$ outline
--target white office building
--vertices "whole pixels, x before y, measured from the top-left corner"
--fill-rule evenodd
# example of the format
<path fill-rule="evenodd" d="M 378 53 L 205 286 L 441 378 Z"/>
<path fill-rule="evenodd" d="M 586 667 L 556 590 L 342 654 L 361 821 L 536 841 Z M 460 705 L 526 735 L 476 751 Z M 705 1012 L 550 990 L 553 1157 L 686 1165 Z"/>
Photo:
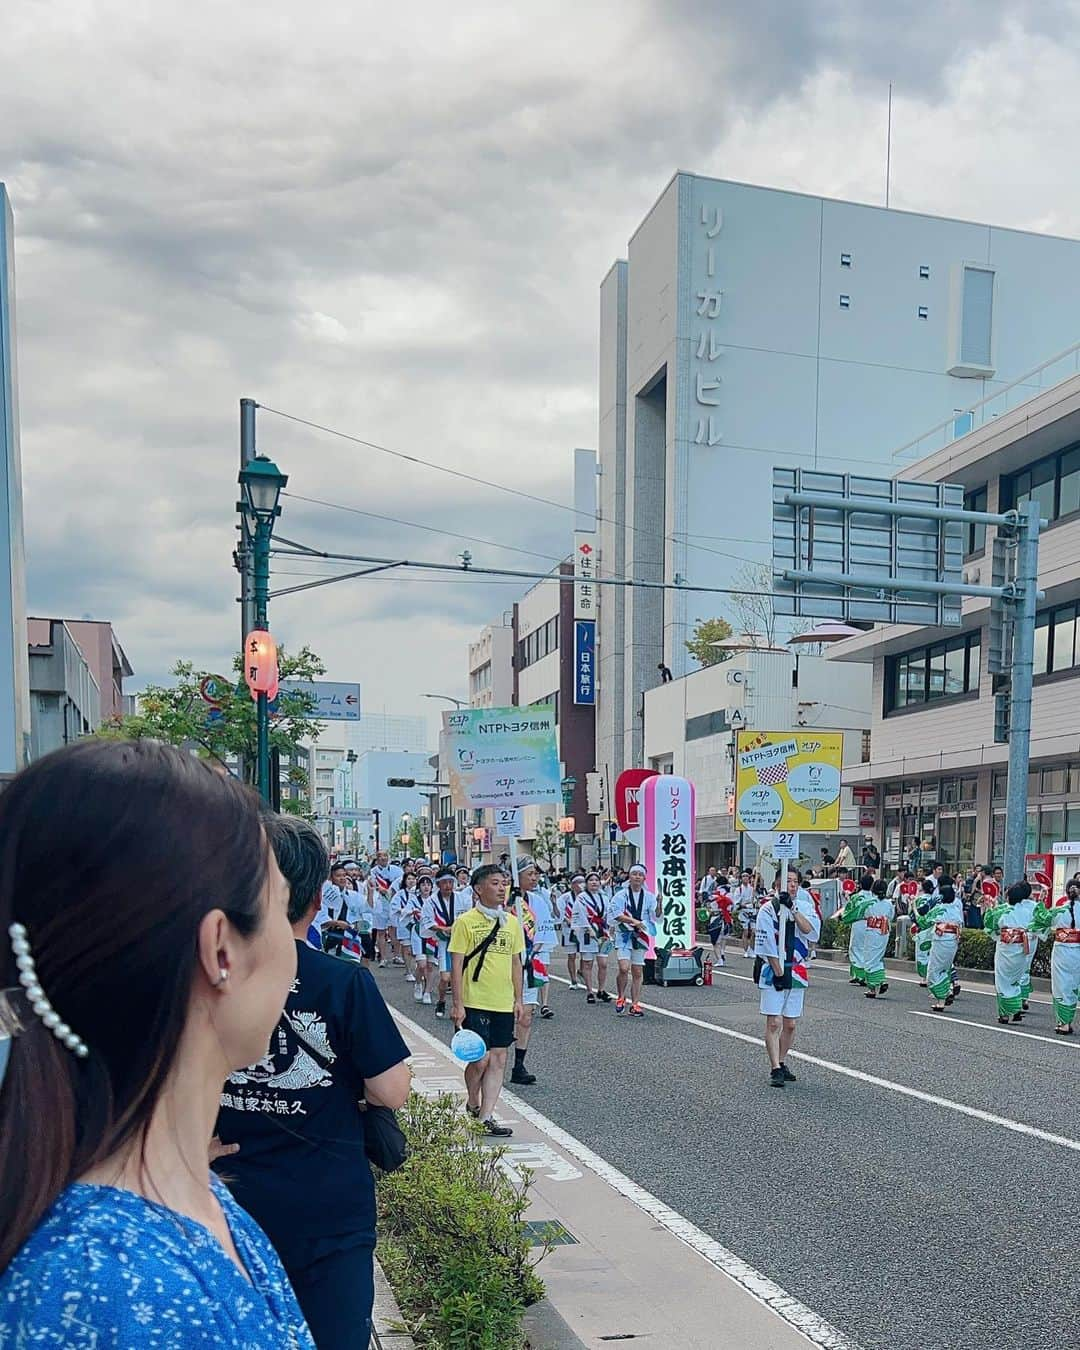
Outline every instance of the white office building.
<path fill-rule="evenodd" d="M 962 432 L 970 406 L 1076 340 L 1080 295 L 1080 242 L 1015 230 L 880 208 L 677 173 L 630 240 L 627 259 L 615 264 L 601 286 L 599 405 L 601 568 L 608 576 L 729 587 L 746 560 L 763 563 L 769 558 L 771 470 L 777 465 L 892 474 L 894 448 L 931 424 L 953 416 Z M 643 763 L 643 693 L 658 682 L 661 658 L 678 678 L 693 665 L 683 645 L 696 620 L 726 613 L 726 596 L 688 592 L 607 589 L 600 598 L 597 764 L 616 772 Z"/>

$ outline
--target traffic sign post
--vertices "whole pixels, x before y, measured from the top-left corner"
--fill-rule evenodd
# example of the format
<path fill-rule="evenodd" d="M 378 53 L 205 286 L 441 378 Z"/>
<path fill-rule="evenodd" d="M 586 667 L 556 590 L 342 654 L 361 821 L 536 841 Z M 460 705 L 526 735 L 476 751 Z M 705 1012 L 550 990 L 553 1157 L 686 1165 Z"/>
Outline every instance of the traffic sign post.
<path fill-rule="evenodd" d="M 1007 727 L 999 716 L 997 736 L 1009 743 L 1005 833 L 1005 870 L 1007 882 L 1023 878 L 1026 828 L 1036 606 L 1042 595 L 1037 586 L 1039 530 L 1042 525 L 1037 503 L 1029 499 L 1016 510 L 1000 513 L 964 510 L 962 484 L 928 484 L 778 467 L 773 474 L 773 569 L 776 612 L 857 621 L 959 625 L 962 597 L 988 597 L 991 601 L 991 628 L 1002 635 L 997 643 L 1000 663 L 1008 647 L 1007 630 L 1012 629 L 1011 666 Z M 971 585 L 964 581 L 962 531 L 966 524 L 995 525 L 993 585 Z M 1008 581 L 1008 557 L 1014 550 L 1013 579 Z"/>

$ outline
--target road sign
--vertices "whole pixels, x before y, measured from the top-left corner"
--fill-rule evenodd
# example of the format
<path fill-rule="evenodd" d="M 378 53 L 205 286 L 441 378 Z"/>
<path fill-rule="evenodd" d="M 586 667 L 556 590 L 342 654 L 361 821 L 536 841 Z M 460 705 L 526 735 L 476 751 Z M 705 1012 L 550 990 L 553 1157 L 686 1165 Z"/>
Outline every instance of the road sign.
<path fill-rule="evenodd" d="M 798 831 L 835 833 L 839 827 L 841 772 L 843 749 L 843 732 L 769 731 L 738 731 L 736 738 L 736 829 L 746 831 Z"/>
<path fill-rule="evenodd" d="M 508 839 L 514 839 L 520 837 L 523 832 L 523 811 L 521 807 L 508 807 L 504 808 L 496 808 L 495 813 L 494 833 Z"/>
<path fill-rule="evenodd" d="M 831 619 L 914 624 L 959 625 L 961 618 L 961 594 L 972 592 L 963 583 L 964 522 L 953 517 L 963 509 L 964 487 L 960 484 L 927 483 L 807 470 L 775 468 L 773 472 L 773 566 L 776 613 Z M 916 514 L 903 514 L 906 505 Z"/>
<path fill-rule="evenodd" d="M 776 861 L 797 859 L 801 856 L 800 847 L 800 836 L 798 832 L 784 831 L 777 831 L 774 836 L 771 849 L 772 856 Z"/>
<path fill-rule="evenodd" d="M 312 715 L 315 719 L 325 721 L 335 720 L 360 721 L 360 684 L 319 681 L 283 680 L 279 687 L 284 691 L 304 694 L 316 702 Z"/>
<path fill-rule="evenodd" d="M 371 808 L 353 807 L 334 807 L 329 810 L 329 819 L 365 823 L 373 821 L 375 812 Z"/>

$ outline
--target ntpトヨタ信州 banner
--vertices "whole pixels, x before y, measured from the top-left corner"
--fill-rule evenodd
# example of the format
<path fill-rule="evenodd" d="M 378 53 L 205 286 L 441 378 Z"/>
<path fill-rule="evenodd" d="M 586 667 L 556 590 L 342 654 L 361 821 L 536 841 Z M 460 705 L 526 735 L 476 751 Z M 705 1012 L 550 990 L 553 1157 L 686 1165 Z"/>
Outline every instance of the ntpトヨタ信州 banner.
<path fill-rule="evenodd" d="M 836 833 L 839 829 L 843 732 L 808 732 L 802 729 L 793 731 L 764 731 L 746 730 L 736 733 L 736 829 L 747 832 L 782 831 Z"/>
<path fill-rule="evenodd" d="M 448 760 L 450 794 L 455 809 L 477 809 L 559 802 L 561 798 L 559 758 L 556 746 L 554 708 L 546 705 L 524 708 L 465 709 L 443 713 L 444 744 Z"/>

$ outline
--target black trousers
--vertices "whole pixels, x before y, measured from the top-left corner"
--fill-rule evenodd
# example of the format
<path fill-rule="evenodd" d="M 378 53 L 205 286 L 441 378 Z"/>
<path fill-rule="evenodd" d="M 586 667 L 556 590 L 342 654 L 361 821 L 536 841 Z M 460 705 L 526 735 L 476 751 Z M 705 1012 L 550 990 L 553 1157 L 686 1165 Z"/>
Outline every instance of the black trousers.
<path fill-rule="evenodd" d="M 318 1350 L 367 1350 L 370 1342 L 371 1318 L 374 1295 L 373 1262 L 374 1247 L 358 1246 L 322 1258 L 307 1266 L 287 1272 Z"/>

